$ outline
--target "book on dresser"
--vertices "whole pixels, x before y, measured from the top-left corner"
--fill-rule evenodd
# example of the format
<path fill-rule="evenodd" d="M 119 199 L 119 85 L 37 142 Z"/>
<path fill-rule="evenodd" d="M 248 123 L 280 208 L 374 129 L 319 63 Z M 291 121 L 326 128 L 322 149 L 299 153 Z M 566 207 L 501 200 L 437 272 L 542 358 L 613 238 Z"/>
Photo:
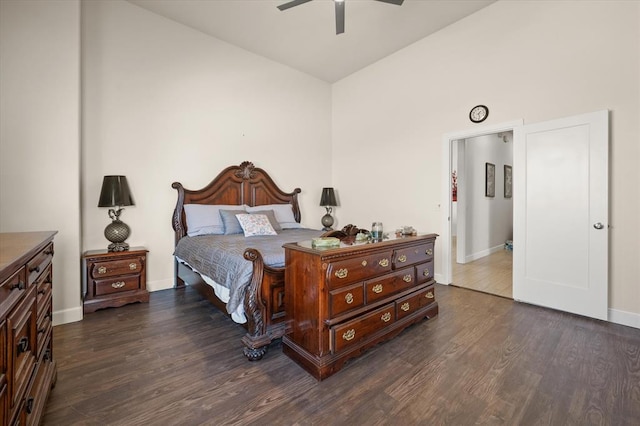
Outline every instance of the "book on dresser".
<path fill-rule="evenodd" d="M 317 247 L 310 241 L 285 244 L 285 306 L 290 330 L 283 338 L 283 352 L 303 367 L 318 380 L 324 379 L 340 370 L 346 361 L 359 355 L 370 347 L 395 336 L 411 324 L 438 315 L 438 304 L 435 297 L 435 281 L 433 277 L 435 234 L 392 238 L 374 243 L 369 242 L 342 244 L 338 247 Z"/>
<path fill-rule="evenodd" d="M 56 364 L 53 357 L 52 318 L 52 296 L 53 274 L 52 260 L 54 253 L 53 239 L 56 232 L 0 233 L 0 425 L 24 425 L 39 424 L 51 389 L 56 380 Z"/>

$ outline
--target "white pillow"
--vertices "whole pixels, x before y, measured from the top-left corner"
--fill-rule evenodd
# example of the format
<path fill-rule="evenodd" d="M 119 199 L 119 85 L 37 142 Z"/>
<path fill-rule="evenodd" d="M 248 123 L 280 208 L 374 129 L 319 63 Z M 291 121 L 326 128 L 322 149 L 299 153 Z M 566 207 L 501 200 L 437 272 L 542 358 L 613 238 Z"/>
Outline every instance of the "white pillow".
<path fill-rule="evenodd" d="M 187 229 L 187 235 L 192 236 L 212 234 L 217 235 L 223 235 L 225 230 L 224 225 L 220 216 L 219 210 L 224 209 L 235 209 L 245 206 L 229 205 L 216 205 L 194 204 L 185 204 L 184 209 L 186 217 Z"/>
<path fill-rule="evenodd" d="M 272 204 L 270 205 L 264 205 L 251 207 L 247 207 L 246 210 L 250 213 L 265 210 L 273 210 L 276 218 L 282 229 L 303 228 L 295 219 L 293 213 L 293 209 L 291 204 Z"/>
<path fill-rule="evenodd" d="M 235 214 L 244 232 L 245 237 L 264 235 L 277 235 L 270 222 L 267 216 L 262 214 Z"/>

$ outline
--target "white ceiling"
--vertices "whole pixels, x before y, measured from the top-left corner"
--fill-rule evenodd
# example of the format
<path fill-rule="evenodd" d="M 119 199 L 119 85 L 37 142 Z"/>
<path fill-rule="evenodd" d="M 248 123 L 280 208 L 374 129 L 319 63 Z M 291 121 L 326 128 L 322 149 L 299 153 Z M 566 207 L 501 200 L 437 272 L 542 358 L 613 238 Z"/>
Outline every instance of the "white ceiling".
<path fill-rule="evenodd" d="M 399 6 L 372 0 L 345 0 L 345 34 L 335 35 L 335 10 L 333 0 L 316 0 L 282 11 L 276 7 L 290 0 L 128 0 L 136 5 L 232 44 L 332 83 L 491 4 L 496 0 L 406 0 Z"/>

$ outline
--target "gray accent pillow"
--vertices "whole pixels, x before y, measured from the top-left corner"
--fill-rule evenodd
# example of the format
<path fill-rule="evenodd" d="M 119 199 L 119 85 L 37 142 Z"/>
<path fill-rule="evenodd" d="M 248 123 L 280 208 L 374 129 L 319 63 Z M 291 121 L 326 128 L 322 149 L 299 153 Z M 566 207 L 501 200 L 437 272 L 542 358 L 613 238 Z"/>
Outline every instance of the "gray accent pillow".
<path fill-rule="evenodd" d="M 244 210 L 219 210 L 222 221 L 224 225 L 224 235 L 239 234 L 244 232 L 235 214 L 243 214 L 248 213 Z"/>

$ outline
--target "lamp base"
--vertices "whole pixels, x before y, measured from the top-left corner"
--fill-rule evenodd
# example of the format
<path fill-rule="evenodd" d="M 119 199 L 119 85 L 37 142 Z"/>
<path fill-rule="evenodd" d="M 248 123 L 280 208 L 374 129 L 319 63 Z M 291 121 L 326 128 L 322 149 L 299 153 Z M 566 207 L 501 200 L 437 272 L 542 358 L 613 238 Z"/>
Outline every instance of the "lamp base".
<path fill-rule="evenodd" d="M 113 243 L 109 244 L 108 249 L 109 252 L 117 252 L 128 251 L 130 247 L 128 243 L 122 242 L 120 243 Z"/>
<path fill-rule="evenodd" d="M 321 222 L 323 226 L 323 231 L 329 231 L 333 230 L 332 226 L 334 222 L 334 220 L 332 216 L 328 213 L 327 213 L 322 217 Z"/>
<path fill-rule="evenodd" d="M 116 252 L 125 251 L 129 250 L 129 244 L 124 242 L 128 238 L 130 234 L 130 229 L 128 225 L 116 218 L 105 228 L 104 234 L 106 239 L 112 243 L 108 247 L 108 252 Z"/>

